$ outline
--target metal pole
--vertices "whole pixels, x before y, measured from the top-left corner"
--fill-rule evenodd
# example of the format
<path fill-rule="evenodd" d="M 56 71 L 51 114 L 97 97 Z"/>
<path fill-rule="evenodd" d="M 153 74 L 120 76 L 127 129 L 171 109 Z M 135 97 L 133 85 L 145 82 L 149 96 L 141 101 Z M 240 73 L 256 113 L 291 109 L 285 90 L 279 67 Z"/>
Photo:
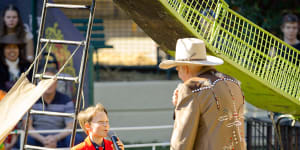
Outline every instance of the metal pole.
<path fill-rule="evenodd" d="M 267 150 L 271 150 L 272 148 L 272 124 L 267 124 Z"/>
<path fill-rule="evenodd" d="M 35 56 L 37 56 L 40 50 L 41 44 L 39 41 L 42 35 L 43 35 L 43 31 L 45 22 L 46 13 L 47 11 L 46 4 L 48 1 L 49 0 L 44 0 L 42 12 L 41 18 L 41 22 L 39 32 L 37 46 L 35 47 L 37 47 L 36 51 Z M 31 109 L 29 109 L 29 112 L 28 110 L 27 115 L 25 127 L 25 135 L 23 144 L 22 149 L 24 150 L 25 148 L 26 142 L 27 144 L 28 130 L 28 126 L 30 117 L 30 113 Z M 32 83 L 35 84 L 36 82 L 35 77 L 34 77 L 37 72 L 38 64 L 39 63 L 35 63 L 34 66 L 33 70 Z M 39 62 L 39 60 L 36 61 Z"/>
<path fill-rule="evenodd" d="M 89 62 L 88 67 L 88 72 L 89 70 L 88 75 L 89 77 L 88 84 L 89 82 L 88 86 L 89 84 L 88 90 L 89 88 L 88 92 L 89 94 L 87 95 L 89 95 L 88 99 L 89 97 L 88 103 L 91 105 L 95 104 L 94 103 L 94 83 L 93 85 L 94 81 L 94 76 L 95 70 L 94 72 L 93 57 L 93 50 L 92 48 L 88 49 L 90 50 L 88 62 Z M 85 106 L 87 106 L 86 104 Z"/>
<path fill-rule="evenodd" d="M 75 107 L 75 116 L 73 124 L 73 128 L 70 145 L 71 147 L 75 145 L 74 144 L 76 134 L 76 130 L 78 121 L 77 117 L 80 110 L 80 107 L 82 94 L 84 80 L 85 72 L 87 63 L 89 46 L 90 40 L 91 31 L 93 23 L 94 14 L 96 6 L 95 0 L 93 0 L 92 3 L 90 10 L 89 20 L 88 29 L 87 27 L 86 41 L 85 39 L 86 43 L 83 52 L 79 74 L 79 86 L 77 90 L 76 104 Z"/>
<path fill-rule="evenodd" d="M 247 140 L 246 138 L 247 142 L 247 150 L 251 150 L 252 140 L 252 121 L 254 120 L 250 119 L 248 120 L 247 121 L 247 129 L 246 127 L 247 133 Z"/>

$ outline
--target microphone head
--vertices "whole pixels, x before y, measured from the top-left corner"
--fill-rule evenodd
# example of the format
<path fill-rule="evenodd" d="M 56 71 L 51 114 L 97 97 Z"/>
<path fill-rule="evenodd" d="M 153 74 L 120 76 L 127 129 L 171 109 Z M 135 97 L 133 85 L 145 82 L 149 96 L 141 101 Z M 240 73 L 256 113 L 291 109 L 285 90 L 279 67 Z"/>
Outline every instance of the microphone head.
<path fill-rule="evenodd" d="M 113 137 L 111 136 L 116 136 L 115 132 L 110 130 L 108 133 L 108 135 L 111 139 Z"/>

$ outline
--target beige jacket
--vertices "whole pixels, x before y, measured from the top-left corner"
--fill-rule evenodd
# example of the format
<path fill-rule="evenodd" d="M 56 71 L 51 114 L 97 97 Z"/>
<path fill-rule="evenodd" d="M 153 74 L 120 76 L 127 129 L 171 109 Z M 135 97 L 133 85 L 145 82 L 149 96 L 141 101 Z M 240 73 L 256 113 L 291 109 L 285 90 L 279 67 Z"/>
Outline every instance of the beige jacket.
<path fill-rule="evenodd" d="M 244 98 L 240 87 L 238 81 L 229 76 L 227 76 L 214 70 L 209 70 L 196 77 L 192 78 L 184 83 L 178 89 L 178 102 L 175 111 L 175 118 L 174 127 L 171 139 L 171 150 L 245 150 L 246 148 L 245 140 L 243 111 L 244 107 Z"/>

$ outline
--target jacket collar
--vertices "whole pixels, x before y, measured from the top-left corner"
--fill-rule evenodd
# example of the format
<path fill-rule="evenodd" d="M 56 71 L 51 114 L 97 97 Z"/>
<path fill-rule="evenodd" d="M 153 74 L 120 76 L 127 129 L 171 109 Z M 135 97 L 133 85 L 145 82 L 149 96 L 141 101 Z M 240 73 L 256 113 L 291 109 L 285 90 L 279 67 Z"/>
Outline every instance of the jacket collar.
<path fill-rule="evenodd" d="M 96 149 L 89 137 L 88 135 L 85 140 L 85 142 L 87 146 L 88 148 L 89 146 L 89 150 L 96 150 Z M 103 138 L 103 142 L 104 144 L 105 150 L 110 150 L 111 145 L 110 144 L 105 138 Z M 103 150 L 102 147 L 98 147 L 100 148 L 97 150 Z"/>
<path fill-rule="evenodd" d="M 214 67 L 210 66 L 204 66 L 199 72 L 197 76 L 200 76 L 207 73 L 209 71 L 216 71 L 216 69 Z"/>
<path fill-rule="evenodd" d="M 92 143 L 92 142 L 89 137 L 88 135 L 85 140 L 86 145 L 88 148 L 88 149 L 92 150 L 96 150 L 96 149 Z"/>

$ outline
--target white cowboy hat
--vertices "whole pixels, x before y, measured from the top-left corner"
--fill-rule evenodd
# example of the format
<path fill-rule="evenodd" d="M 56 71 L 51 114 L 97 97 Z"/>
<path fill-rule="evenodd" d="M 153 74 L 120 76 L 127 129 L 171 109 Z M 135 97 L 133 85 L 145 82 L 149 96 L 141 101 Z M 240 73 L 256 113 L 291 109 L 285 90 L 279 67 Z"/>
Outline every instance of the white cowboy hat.
<path fill-rule="evenodd" d="M 206 50 L 204 41 L 201 40 L 196 38 L 182 38 L 184 39 L 179 39 L 177 40 L 176 49 L 175 60 L 168 60 L 162 61 L 158 66 L 162 69 L 167 69 L 178 66 L 179 65 L 193 65 L 208 66 L 212 66 L 219 65 L 223 64 L 223 60 L 219 58 L 212 56 L 207 56 L 206 54 Z"/>

